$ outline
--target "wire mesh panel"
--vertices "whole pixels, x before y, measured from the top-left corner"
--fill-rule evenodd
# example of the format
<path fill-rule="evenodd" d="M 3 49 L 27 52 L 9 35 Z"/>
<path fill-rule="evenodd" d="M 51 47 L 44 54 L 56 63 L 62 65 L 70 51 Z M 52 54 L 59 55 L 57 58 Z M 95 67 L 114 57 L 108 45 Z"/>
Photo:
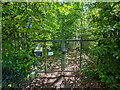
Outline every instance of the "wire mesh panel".
<path fill-rule="evenodd" d="M 60 71 L 61 69 L 61 42 L 57 41 L 51 41 L 53 42 L 49 41 L 47 42 L 46 43 L 46 54 L 47 58 L 46 59 L 47 67 L 47 71 Z"/>
<path fill-rule="evenodd" d="M 80 68 L 80 43 L 76 42 L 71 42 L 67 41 L 66 44 L 66 51 L 67 49 L 65 57 L 66 65 L 65 71 L 78 71 Z"/>
<path fill-rule="evenodd" d="M 94 59 L 91 59 L 92 55 L 91 56 L 91 52 L 89 48 L 92 44 L 93 43 L 97 43 L 94 41 L 90 42 L 82 42 L 82 56 L 81 54 L 82 60 L 82 65 L 81 66 L 82 68 L 87 65 L 88 67 L 90 64 L 97 63 L 96 60 L 97 59 L 92 60 Z M 94 58 L 95 58 L 96 58 L 95 54 L 94 56 L 93 54 Z"/>

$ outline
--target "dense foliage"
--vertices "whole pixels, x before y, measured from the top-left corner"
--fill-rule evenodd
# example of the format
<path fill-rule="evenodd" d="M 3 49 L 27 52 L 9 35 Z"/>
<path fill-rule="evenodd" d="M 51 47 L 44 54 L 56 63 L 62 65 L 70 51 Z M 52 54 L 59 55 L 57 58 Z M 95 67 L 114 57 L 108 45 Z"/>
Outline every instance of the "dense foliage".
<path fill-rule="evenodd" d="M 3 49 L 3 74 L 3 87 L 7 87 L 9 85 L 7 84 L 12 84 L 12 87 L 16 86 L 14 83 L 20 81 L 18 82 L 24 81 L 28 74 L 30 74 L 33 70 L 32 71 L 32 66 L 35 66 L 37 63 L 37 59 L 38 58 L 34 57 L 33 50 L 34 50 L 33 45 L 35 43 L 31 42 L 34 40 L 51 39 L 61 39 L 61 32 L 63 31 L 68 32 L 65 34 L 65 38 L 69 38 L 68 35 L 72 35 L 72 37 L 69 37 L 70 38 L 74 37 L 75 33 L 74 34 L 75 29 L 74 26 L 74 22 L 78 17 L 79 13 L 75 13 L 73 4 L 69 3 L 64 3 L 66 4 L 60 3 L 43 3 L 27 2 L 23 3 L 19 2 L 7 2 L 2 4 L 2 24 L 3 22 L 2 31 L 2 35 L 3 39 L 2 43 Z M 42 65 L 42 63 L 44 60 L 45 59 L 41 59 L 39 65 Z M 44 42 L 43 45 L 44 47 Z"/>
<path fill-rule="evenodd" d="M 120 88 L 120 69 L 119 63 L 120 63 L 120 29 L 119 30 L 120 22 L 120 11 L 119 7 L 120 3 L 119 2 L 113 3 L 102 3 L 98 2 L 100 3 L 95 3 L 90 7 L 93 12 L 94 12 L 91 16 L 92 18 L 90 26 L 92 26 L 91 28 L 92 34 L 90 38 L 93 38 L 97 40 L 96 44 L 95 42 L 93 47 L 92 45 L 91 48 L 91 55 L 93 56 L 92 59 L 97 62 L 95 64 L 97 65 L 95 69 L 91 71 L 91 69 L 89 73 L 92 77 L 100 78 L 101 82 L 105 83 L 106 86 L 112 88 Z M 94 11 L 95 9 L 95 13 Z"/>
<path fill-rule="evenodd" d="M 55 3 L 49 2 L 39 2 L 41 3 L 35 2 L 7 2 L 2 4 L 2 45 L 3 51 L 2 55 L 3 63 L 2 67 L 3 75 L 3 87 L 8 87 L 9 84 L 12 84 L 12 87 L 17 87 L 16 82 L 21 82 L 25 80 L 26 80 L 27 76 L 33 71 L 33 67 L 34 67 L 38 64 L 37 59 L 38 58 L 34 57 L 33 50 L 34 50 L 33 46 L 34 42 L 32 42 L 33 40 L 54 39 L 61 39 L 61 32 L 65 32 L 65 39 L 85 39 L 87 38 L 97 40 L 96 42 L 92 42 L 89 47 L 90 57 L 95 63 L 91 66 L 94 66 L 94 70 L 91 71 L 89 66 L 88 70 L 84 71 L 85 72 L 92 77 L 96 77 L 97 78 L 102 82 L 106 84 L 109 87 L 114 88 L 112 87 L 119 88 L 120 86 L 120 76 L 119 78 L 120 72 L 119 70 L 120 66 L 119 67 L 120 59 L 120 37 L 119 39 L 120 33 L 119 27 L 120 23 L 120 15 L 119 2 L 113 2 L 107 3 L 103 2 L 91 3 L 85 3 L 79 2 L 75 3 L 71 2 L 53 2 Z M 40 59 L 39 65 L 43 66 L 43 58 Z M 58 47 L 61 45 L 53 44 L 53 47 Z M 82 48 L 83 47 L 90 44 L 83 44 Z M 43 45 L 44 47 L 44 42 Z"/>

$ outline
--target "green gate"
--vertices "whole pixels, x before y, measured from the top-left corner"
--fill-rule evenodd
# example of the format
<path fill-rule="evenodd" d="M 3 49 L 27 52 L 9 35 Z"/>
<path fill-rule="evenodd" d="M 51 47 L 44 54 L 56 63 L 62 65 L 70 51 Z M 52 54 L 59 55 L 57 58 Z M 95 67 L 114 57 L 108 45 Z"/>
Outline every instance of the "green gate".
<path fill-rule="evenodd" d="M 79 71 L 81 67 L 82 61 L 81 63 L 82 59 L 82 56 L 81 58 L 82 52 L 82 42 L 95 41 L 93 40 L 87 40 L 83 39 L 79 40 L 68 40 L 64 39 L 64 33 L 61 33 L 61 35 L 62 39 L 60 40 L 35 40 L 33 41 L 41 44 L 42 42 L 44 45 L 45 46 L 41 46 L 43 47 L 43 52 L 42 52 L 45 57 L 41 59 L 44 59 L 44 71 L 38 71 L 41 73 L 56 72 L 79 72 Z M 65 58 L 66 52 L 71 48 L 67 49 L 66 50 L 67 46 L 66 48 L 65 45 L 66 43 L 64 42 L 78 42 L 80 46 L 78 47 L 80 47 L 79 50 L 80 54 L 79 52 L 79 58 L 80 56 L 79 61 L 79 69 L 77 70 L 65 70 L 66 62 Z M 56 48 L 55 53 L 56 51 L 59 55 L 59 51 L 60 53 L 61 52 L 59 56 L 61 56 L 58 58 L 60 58 L 59 62 L 56 62 L 59 60 L 54 61 L 53 62 L 52 59 L 46 58 L 49 57 L 53 57 L 50 55 L 53 55 L 54 52 L 50 49 L 51 51 L 53 52 L 48 52 L 48 46 L 49 48 L 51 47 L 46 45 L 48 42 L 55 43 L 56 42 L 61 44 L 60 48 L 57 48 L 60 50 L 58 51 Z M 49 70 L 50 66 L 48 68 L 48 64 L 52 63 L 53 65 L 54 62 L 60 63 L 60 67 L 59 70 Z M 54 58 L 57 57 L 57 56 L 58 55 L 54 54 Z M 49 55 L 49 53 L 51 53 L 53 54 Z M 51 63 L 50 60 L 51 61 L 52 61 Z M 49 61 L 50 63 L 48 63 Z"/>

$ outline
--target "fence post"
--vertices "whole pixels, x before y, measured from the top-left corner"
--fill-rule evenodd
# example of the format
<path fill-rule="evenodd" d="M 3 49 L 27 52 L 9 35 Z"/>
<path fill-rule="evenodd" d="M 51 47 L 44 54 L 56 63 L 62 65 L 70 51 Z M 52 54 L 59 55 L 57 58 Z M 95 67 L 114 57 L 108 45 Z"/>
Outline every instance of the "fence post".
<path fill-rule="evenodd" d="M 61 48 L 62 52 L 61 57 L 61 70 L 64 71 L 65 67 L 65 33 L 63 29 L 64 18 L 61 16 L 61 22 L 62 20 L 61 27 L 61 32 L 62 30 L 61 35 L 61 40 L 62 38 L 61 43 Z"/>
<path fill-rule="evenodd" d="M 46 52 L 46 41 L 44 41 L 45 47 L 45 74 L 46 72 L 47 67 L 46 62 L 46 55 L 47 57 Z"/>
<path fill-rule="evenodd" d="M 65 56 L 65 51 L 64 53 L 65 47 L 65 41 L 64 34 L 66 33 L 62 32 L 61 35 L 62 40 L 61 45 L 62 54 L 61 55 L 61 70 L 64 71 L 65 65 L 65 58 L 64 60 Z"/>
<path fill-rule="evenodd" d="M 82 53 L 82 41 L 80 41 L 80 67 L 81 69 L 82 57 L 82 55 L 81 57 Z"/>

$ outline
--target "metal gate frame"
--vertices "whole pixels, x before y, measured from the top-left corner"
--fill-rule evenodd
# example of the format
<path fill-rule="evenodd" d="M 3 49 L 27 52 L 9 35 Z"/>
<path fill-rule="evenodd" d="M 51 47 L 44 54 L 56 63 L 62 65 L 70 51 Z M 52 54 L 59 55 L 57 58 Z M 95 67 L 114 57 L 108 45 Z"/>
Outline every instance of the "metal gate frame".
<path fill-rule="evenodd" d="M 74 42 L 80 42 L 80 69 L 81 67 L 82 61 L 81 63 L 82 59 L 81 57 L 82 51 L 82 42 L 87 41 L 96 41 L 94 40 L 83 40 L 85 39 L 77 40 L 67 40 L 61 39 L 63 40 L 34 40 L 34 42 L 44 42 L 45 46 L 45 71 L 41 71 L 38 73 L 46 73 L 59 72 L 80 72 L 78 71 L 68 71 L 70 70 L 66 71 L 64 70 L 65 66 L 65 61 L 64 57 L 65 53 L 64 55 L 65 51 L 63 47 L 65 46 L 63 46 L 65 43 L 65 41 Z M 56 41 L 61 41 L 61 48 L 62 52 L 61 57 L 61 71 L 46 71 L 47 67 L 46 62 L 47 64 L 47 61 L 46 56 L 47 58 L 46 51 L 46 42 L 48 42 L 49 41 L 51 42 Z"/>

